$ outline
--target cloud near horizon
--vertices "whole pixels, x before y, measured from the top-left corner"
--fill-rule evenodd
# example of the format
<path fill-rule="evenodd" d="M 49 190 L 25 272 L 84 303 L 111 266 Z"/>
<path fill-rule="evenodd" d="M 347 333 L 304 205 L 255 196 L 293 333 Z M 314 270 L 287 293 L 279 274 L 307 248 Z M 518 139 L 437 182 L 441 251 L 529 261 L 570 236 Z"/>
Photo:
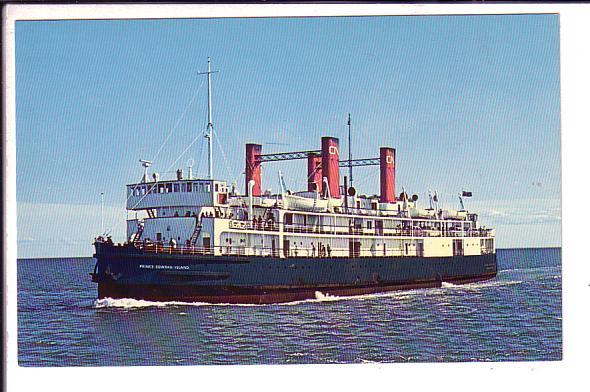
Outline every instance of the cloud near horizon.
<path fill-rule="evenodd" d="M 92 243 L 94 238 L 100 234 L 101 228 L 101 208 L 100 204 L 83 205 L 79 204 L 22 203 L 17 203 L 17 254 L 19 258 L 42 257 L 92 256 Z M 126 232 L 126 213 L 124 208 L 104 205 L 104 226 L 106 231 L 111 230 L 115 242 L 121 242 L 125 240 Z"/>
<path fill-rule="evenodd" d="M 493 224 L 510 225 L 545 224 L 546 223 L 561 223 L 561 203 L 559 199 L 533 199 L 531 200 L 495 201 L 474 203 L 474 211 L 478 213 L 481 219 Z"/>

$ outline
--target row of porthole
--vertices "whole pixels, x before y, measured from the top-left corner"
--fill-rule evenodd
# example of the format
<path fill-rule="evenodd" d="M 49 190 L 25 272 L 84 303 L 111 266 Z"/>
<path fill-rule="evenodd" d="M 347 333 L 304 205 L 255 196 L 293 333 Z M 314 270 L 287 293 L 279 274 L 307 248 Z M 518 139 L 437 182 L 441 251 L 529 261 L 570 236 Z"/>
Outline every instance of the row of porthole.
<path fill-rule="evenodd" d="M 357 265 L 357 267 L 362 268 L 371 268 L 366 264 L 364 265 Z M 280 266 L 275 267 L 271 266 L 268 266 L 269 271 L 270 270 L 274 268 L 276 269 L 280 269 L 282 267 Z M 303 266 L 299 266 L 301 267 L 294 266 L 293 269 L 304 269 L 307 267 Z M 283 269 L 292 268 L 287 266 L 283 266 L 282 265 Z M 333 265 L 328 265 L 329 269 L 333 269 Z M 204 267 L 207 268 L 209 264 L 204 264 Z M 356 267 L 353 265 L 351 265 L 351 269 L 353 269 Z M 384 267 L 380 263 L 379 268 L 380 268 Z M 311 266 L 307 266 L 308 271 L 310 268 L 311 270 Z M 226 272 L 228 271 L 230 270 L 226 270 Z"/>
<path fill-rule="evenodd" d="M 289 267 L 290 268 L 296 269 L 300 268 L 301 269 L 305 269 L 306 267 L 304 266 L 295 266 L 293 267 Z M 364 265 L 357 265 L 357 267 L 364 268 L 371 268 L 366 264 Z M 279 269 L 282 267 L 280 266 L 276 267 L 270 266 L 268 266 L 268 269 L 272 269 L 274 268 Z M 288 267 L 288 266 L 283 266 L 282 265 L 283 269 L 287 269 Z M 331 269 L 333 269 L 333 266 L 331 265 L 327 266 Z M 351 269 L 353 269 L 356 267 L 353 265 L 352 264 Z M 307 270 L 308 269 L 311 269 L 311 266 L 307 266 Z M 379 267 L 380 268 L 384 267 L 380 264 Z"/>

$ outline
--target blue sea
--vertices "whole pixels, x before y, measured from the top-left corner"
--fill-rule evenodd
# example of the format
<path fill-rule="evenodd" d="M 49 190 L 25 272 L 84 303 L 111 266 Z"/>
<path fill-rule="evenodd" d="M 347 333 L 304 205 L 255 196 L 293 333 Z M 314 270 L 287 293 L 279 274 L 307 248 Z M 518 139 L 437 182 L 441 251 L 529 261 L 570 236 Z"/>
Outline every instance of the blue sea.
<path fill-rule="evenodd" d="M 499 273 L 495 280 L 465 285 L 444 284 L 442 288 L 401 291 L 387 294 L 342 298 L 318 295 L 318 299 L 278 305 L 226 305 L 159 303 L 129 300 L 96 300 L 96 286 L 90 278 L 95 262 L 92 258 L 18 259 L 18 361 L 20 366 L 93 366 L 160 365 L 350 363 L 379 362 L 553 361 L 562 359 L 561 248 L 498 250 Z"/>

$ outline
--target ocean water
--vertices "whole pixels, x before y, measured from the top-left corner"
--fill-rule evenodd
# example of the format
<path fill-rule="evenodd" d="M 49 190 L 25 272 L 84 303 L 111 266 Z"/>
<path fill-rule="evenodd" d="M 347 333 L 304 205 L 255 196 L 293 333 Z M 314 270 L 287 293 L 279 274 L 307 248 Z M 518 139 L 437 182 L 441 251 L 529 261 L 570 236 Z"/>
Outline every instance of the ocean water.
<path fill-rule="evenodd" d="M 318 299 L 278 305 L 226 305 L 163 303 L 128 300 L 96 300 L 96 287 L 89 275 L 95 265 L 92 258 L 64 259 L 18 259 L 18 361 L 20 366 L 93 366 L 162 365 L 253 364 L 404 362 L 527 361 L 562 360 L 561 249 L 498 249 L 499 274 L 495 280 L 458 286 L 445 283 L 442 288 L 414 290 L 349 298 L 338 298 L 317 294 Z"/>

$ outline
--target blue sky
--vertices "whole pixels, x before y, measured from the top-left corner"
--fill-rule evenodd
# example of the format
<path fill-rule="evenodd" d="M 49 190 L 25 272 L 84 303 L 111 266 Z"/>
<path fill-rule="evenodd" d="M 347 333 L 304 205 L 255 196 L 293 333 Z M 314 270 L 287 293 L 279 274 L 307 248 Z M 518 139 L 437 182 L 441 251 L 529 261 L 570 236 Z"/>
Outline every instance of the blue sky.
<path fill-rule="evenodd" d="M 23 21 L 16 22 L 16 120 L 18 257 L 92 255 L 91 241 L 100 229 L 100 193 L 105 192 L 105 223 L 121 241 L 124 236 L 125 184 L 139 180 L 142 172 L 138 159 L 154 159 L 153 169 L 159 172 L 184 167 L 191 157 L 202 176 L 206 173 L 206 148 L 202 137 L 206 122 L 206 82 L 197 72 L 205 70 L 208 55 L 219 72 L 213 76 L 213 118 L 219 142 L 214 151 L 216 177 L 243 186 L 244 144 L 249 141 L 263 143 L 263 152 L 318 149 L 321 135 L 339 136 L 341 155 L 347 155 L 346 116 L 352 113 L 354 158 L 377 157 L 379 145 L 397 148 L 397 189 L 405 188 L 425 201 L 427 189 L 438 189 L 447 207 L 457 208 L 455 193 L 463 189 L 472 190 L 475 197 L 467 201 L 467 207 L 479 212 L 484 223 L 497 228 L 498 247 L 559 246 L 561 242 L 561 197 L 559 73 L 559 18 L 555 15 L 451 16 L 194 19 L 174 20 Z M 277 189 L 276 172 L 281 169 L 290 188 L 303 188 L 306 166 L 304 161 L 268 164 L 263 169 L 263 187 Z M 355 181 L 360 193 L 378 193 L 378 167 L 356 169 Z M 192 142 L 193 146 L 179 157 Z"/>

